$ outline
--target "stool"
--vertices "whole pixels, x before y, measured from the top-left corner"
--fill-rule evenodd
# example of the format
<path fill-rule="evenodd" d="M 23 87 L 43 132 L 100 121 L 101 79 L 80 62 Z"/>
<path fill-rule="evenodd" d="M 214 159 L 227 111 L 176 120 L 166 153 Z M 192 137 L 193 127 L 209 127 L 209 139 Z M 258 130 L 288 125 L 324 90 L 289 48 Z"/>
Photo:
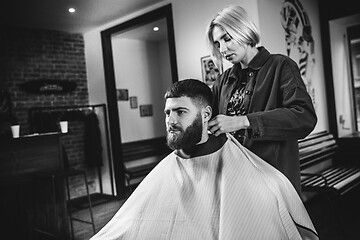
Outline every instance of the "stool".
<path fill-rule="evenodd" d="M 47 205 L 47 201 L 43 199 L 39 199 L 34 203 L 44 203 L 40 207 L 45 214 L 45 218 L 40 220 L 44 220 L 42 226 L 38 227 L 36 225 L 37 221 L 35 213 L 34 216 L 34 224 L 35 222 L 34 232 L 43 234 L 56 238 L 54 239 L 67 237 L 68 233 L 68 225 L 70 220 L 71 237 L 74 239 L 74 234 L 73 221 L 76 221 L 92 225 L 93 232 L 95 235 L 95 227 L 92 208 L 92 205 L 87 182 L 87 176 L 85 170 L 75 169 L 64 169 L 62 170 L 56 170 L 36 173 L 35 180 L 36 186 L 50 181 L 51 203 Z M 83 178 L 86 189 L 86 195 L 88 202 L 88 208 L 90 215 L 90 221 L 85 220 L 73 217 L 72 211 L 69 181 L 69 177 L 73 177 L 76 176 L 80 176 Z M 57 180 L 65 180 L 66 194 L 62 185 L 60 186 L 56 184 Z M 36 211 L 34 212 L 38 212 L 39 208 L 35 207 Z M 37 188 L 37 192 L 41 189 Z M 41 194 L 37 196 L 41 197 Z M 42 188 L 43 190 L 47 188 Z"/>

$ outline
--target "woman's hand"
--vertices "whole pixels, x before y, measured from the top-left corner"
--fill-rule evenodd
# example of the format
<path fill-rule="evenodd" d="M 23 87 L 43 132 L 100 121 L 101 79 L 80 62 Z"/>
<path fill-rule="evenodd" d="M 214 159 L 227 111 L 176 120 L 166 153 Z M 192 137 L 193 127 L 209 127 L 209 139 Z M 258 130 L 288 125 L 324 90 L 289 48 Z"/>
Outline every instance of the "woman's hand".
<path fill-rule="evenodd" d="M 250 126 L 250 122 L 249 122 L 247 117 L 245 116 L 232 116 L 222 115 L 218 115 L 208 122 L 208 130 L 216 136 L 218 136 L 223 133 L 227 133 L 237 131 L 241 129 L 245 129 L 249 127 Z"/>

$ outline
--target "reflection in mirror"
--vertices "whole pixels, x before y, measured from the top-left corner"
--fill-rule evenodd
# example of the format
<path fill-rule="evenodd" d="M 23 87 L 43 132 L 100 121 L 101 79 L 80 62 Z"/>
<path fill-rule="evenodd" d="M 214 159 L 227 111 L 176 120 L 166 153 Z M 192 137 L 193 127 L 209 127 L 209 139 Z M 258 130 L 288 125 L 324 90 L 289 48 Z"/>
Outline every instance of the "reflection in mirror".
<path fill-rule="evenodd" d="M 170 62 L 166 21 L 163 17 L 163 19 L 155 21 L 125 32 L 114 34 L 111 39 L 112 43 L 112 47 L 115 77 L 116 89 L 124 89 L 128 91 L 130 97 L 137 97 L 138 108 L 131 108 L 129 99 L 117 101 L 120 122 L 121 136 L 122 143 L 124 143 L 166 136 L 163 109 L 164 103 L 163 96 L 167 88 L 172 82 L 170 70 Z M 152 115 L 143 117 L 140 111 L 143 105 L 148 105 L 152 106 Z M 156 27 L 158 31 L 152 30 Z"/>
<path fill-rule="evenodd" d="M 104 66 L 107 100 L 109 112 L 109 121 L 115 182 L 117 195 L 121 197 L 126 197 L 128 190 L 129 179 L 125 177 L 125 171 L 129 171 L 129 168 L 142 166 L 147 170 L 141 177 L 145 176 L 147 172 L 151 170 L 155 162 L 159 161 L 167 153 L 165 123 L 163 111 L 164 105 L 163 98 L 166 88 L 178 79 L 175 49 L 175 44 L 171 3 L 162 7 L 103 31 L 101 33 L 104 61 Z M 154 27 L 158 27 L 158 31 L 154 31 Z M 127 172 L 126 176 L 132 175 Z"/>

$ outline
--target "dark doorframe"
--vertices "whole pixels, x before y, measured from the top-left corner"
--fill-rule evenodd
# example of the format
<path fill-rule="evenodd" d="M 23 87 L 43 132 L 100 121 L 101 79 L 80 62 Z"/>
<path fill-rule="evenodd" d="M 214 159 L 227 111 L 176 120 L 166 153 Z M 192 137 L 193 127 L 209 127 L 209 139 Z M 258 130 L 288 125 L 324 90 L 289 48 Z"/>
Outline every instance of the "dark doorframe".
<path fill-rule="evenodd" d="M 327 103 L 327 107 L 329 124 L 329 131 L 338 139 L 337 119 L 335 105 L 335 97 L 333 79 L 331 57 L 330 31 L 329 26 L 329 21 L 353 15 L 358 14 L 358 8 L 355 0 L 347 1 L 346 4 L 339 4 L 339 2 L 334 0 L 330 0 L 326 1 L 319 1 L 319 9 L 320 29 L 322 48 L 322 55 L 324 69 L 325 85 Z"/>
<path fill-rule="evenodd" d="M 352 92 L 353 100 L 354 117 L 353 120 L 355 127 L 355 131 L 359 133 L 359 124 L 357 119 L 359 115 L 358 100 L 357 96 L 358 94 L 358 89 L 355 88 L 355 78 L 359 76 L 354 76 L 355 69 L 358 69 L 359 64 L 357 59 L 352 58 L 353 54 L 355 54 L 353 51 L 351 41 L 355 39 L 359 40 L 360 38 L 360 25 L 356 25 L 347 28 L 348 46 L 349 48 L 348 53 L 349 51 L 349 56 L 351 83 Z"/>
<path fill-rule="evenodd" d="M 107 98 L 109 123 L 112 155 L 115 181 L 117 196 L 120 198 L 125 198 L 125 180 L 122 149 L 122 145 L 120 124 L 116 93 L 116 86 L 111 39 L 112 35 L 127 31 L 154 21 L 165 18 L 166 20 L 168 31 L 168 40 L 170 57 L 170 61 L 172 82 L 176 82 L 178 79 L 177 65 L 176 60 L 175 41 L 173 24 L 172 9 L 171 3 L 168 5 L 144 14 L 140 16 L 115 26 L 101 32 L 102 45 L 105 79 L 105 83 Z"/>

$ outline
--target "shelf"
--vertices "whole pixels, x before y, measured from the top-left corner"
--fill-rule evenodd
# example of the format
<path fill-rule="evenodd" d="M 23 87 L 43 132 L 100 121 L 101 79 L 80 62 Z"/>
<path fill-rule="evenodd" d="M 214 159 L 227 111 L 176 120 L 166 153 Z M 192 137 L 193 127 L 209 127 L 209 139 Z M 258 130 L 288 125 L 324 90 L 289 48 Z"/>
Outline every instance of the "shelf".
<path fill-rule="evenodd" d="M 354 39 L 352 40 L 351 41 L 352 46 L 353 45 L 358 44 L 360 43 L 360 39 Z"/>
<path fill-rule="evenodd" d="M 58 132 L 50 132 L 46 133 L 36 133 L 24 135 L 22 135 L 18 138 L 22 138 L 37 137 L 53 135 L 59 135 L 62 133 Z"/>

